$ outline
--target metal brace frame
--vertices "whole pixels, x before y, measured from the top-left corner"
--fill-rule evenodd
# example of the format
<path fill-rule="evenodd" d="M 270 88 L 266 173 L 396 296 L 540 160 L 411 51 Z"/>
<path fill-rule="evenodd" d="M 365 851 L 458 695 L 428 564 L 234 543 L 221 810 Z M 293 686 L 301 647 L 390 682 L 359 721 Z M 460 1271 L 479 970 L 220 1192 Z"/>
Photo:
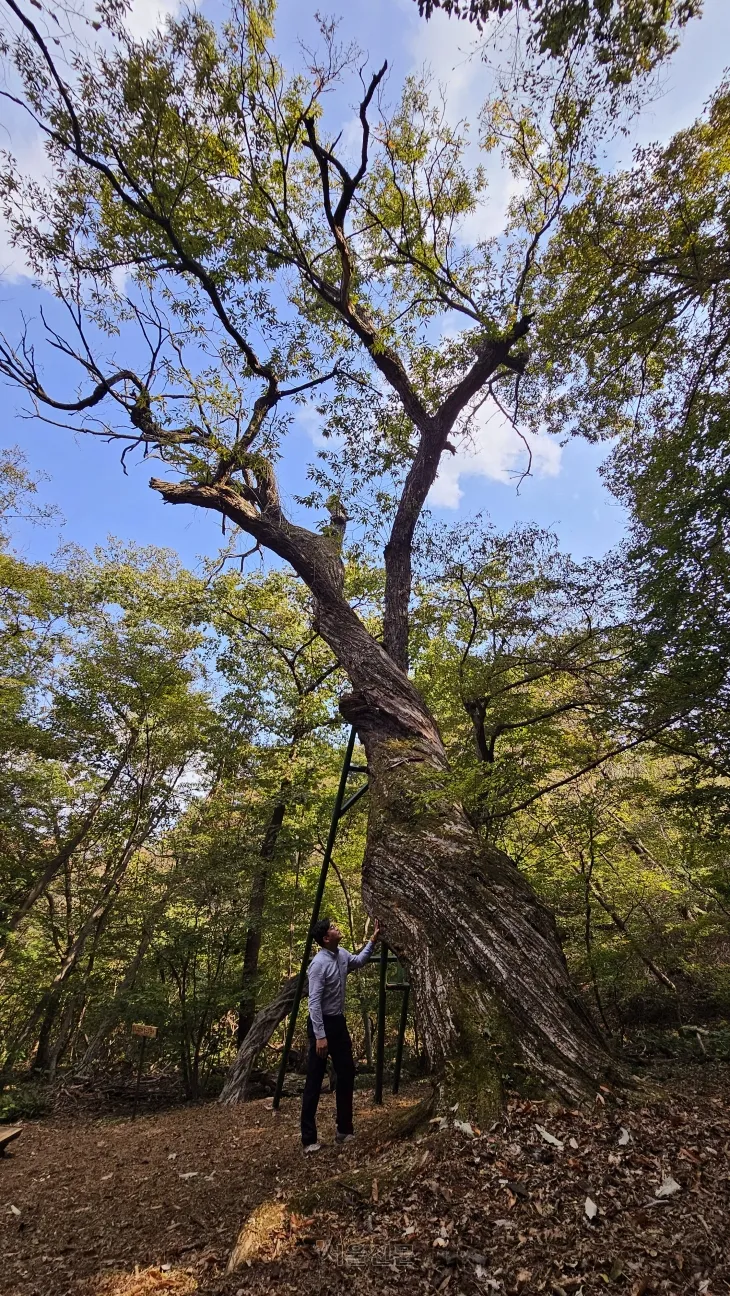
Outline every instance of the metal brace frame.
<path fill-rule="evenodd" d="M 353 773 L 367 773 L 366 767 L 354 765 L 352 759 L 357 732 L 353 726 L 350 731 L 313 905 L 312 912 L 278 1071 L 273 1101 L 273 1110 L 279 1109 L 286 1073 L 286 1068 L 292 1045 L 309 963 L 315 925 L 318 920 L 339 823 L 341 819 L 367 791 L 369 786 L 367 781 L 346 798 L 348 777 Z M 398 1092 L 407 1019 L 410 985 L 404 982 L 387 983 L 387 963 L 399 963 L 397 957 L 389 952 L 386 942 L 382 942 L 380 956 L 380 974 L 376 1055 L 375 1103 L 382 1103 L 384 1056 L 386 992 L 390 990 L 402 991 L 403 995 L 392 1092 Z"/>

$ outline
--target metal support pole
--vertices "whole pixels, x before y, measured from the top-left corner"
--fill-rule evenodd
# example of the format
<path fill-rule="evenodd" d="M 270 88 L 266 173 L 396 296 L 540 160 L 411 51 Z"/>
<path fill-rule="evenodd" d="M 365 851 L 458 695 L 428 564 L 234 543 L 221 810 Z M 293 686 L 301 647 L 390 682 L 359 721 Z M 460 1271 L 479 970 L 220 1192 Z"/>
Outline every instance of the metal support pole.
<path fill-rule="evenodd" d="M 388 965 L 388 948 L 386 942 L 382 940 L 380 955 L 380 967 L 377 1034 L 375 1084 L 374 1103 L 382 1105 L 386 1016 L 386 981 Z"/>
<path fill-rule="evenodd" d="M 404 984 L 402 988 L 402 999 L 398 1038 L 392 1086 L 392 1094 L 397 1094 L 399 1089 L 404 1043 L 408 1012 L 410 988 L 410 984 Z"/>
<path fill-rule="evenodd" d="M 341 807 L 338 818 L 342 818 L 363 795 L 368 791 L 369 787 L 367 782 L 353 793 Z"/>
<path fill-rule="evenodd" d="M 346 788 L 356 737 L 355 727 L 351 727 L 331 820 L 330 827 L 314 901 L 310 923 L 295 991 L 295 994 L 278 1071 L 273 1101 L 273 1109 L 278 1110 L 282 1093 L 288 1060 L 296 1027 L 297 1016 L 303 993 L 313 938 L 313 929 L 318 919 L 339 821 L 343 813 Z M 349 806 L 362 790 L 358 789 L 358 793 L 349 799 Z"/>
<path fill-rule="evenodd" d="M 132 1122 L 136 1118 L 139 1094 L 142 1071 L 146 1044 L 147 1040 L 146 1036 L 142 1036 L 140 1043 L 140 1050 L 137 1074 L 134 1100 L 132 1116 Z"/>

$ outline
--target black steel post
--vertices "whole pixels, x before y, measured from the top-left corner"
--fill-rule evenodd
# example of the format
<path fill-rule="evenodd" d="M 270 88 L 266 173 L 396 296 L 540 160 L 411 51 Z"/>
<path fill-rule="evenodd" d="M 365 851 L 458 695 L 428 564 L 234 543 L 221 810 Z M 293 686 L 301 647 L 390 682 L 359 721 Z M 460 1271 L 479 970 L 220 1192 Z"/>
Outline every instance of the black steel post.
<path fill-rule="evenodd" d="M 132 1121 L 136 1118 L 140 1085 L 146 1044 L 147 1040 L 146 1036 L 141 1036 L 139 1060 L 137 1074 L 134 1100 L 132 1116 Z"/>
<path fill-rule="evenodd" d="M 296 986 L 295 994 L 278 1071 L 272 1109 L 278 1110 L 282 1093 L 288 1060 L 296 1027 L 297 1016 L 304 990 L 305 981 L 313 937 L 313 929 L 318 919 L 337 830 L 338 822 L 341 817 L 356 735 L 354 726 L 350 732 L 324 854 L 308 932 Z M 347 803 L 352 804 L 356 796 Z"/>
<path fill-rule="evenodd" d="M 399 1089 L 404 1043 L 408 1012 L 410 988 L 409 983 L 402 986 L 402 999 L 398 1038 L 392 1086 L 392 1094 L 397 1094 Z"/>
<path fill-rule="evenodd" d="M 384 939 L 381 944 L 377 1031 L 375 1084 L 374 1103 L 382 1105 L 386 1016 L 386 981 L 388 965 L 388 948 Z"/>

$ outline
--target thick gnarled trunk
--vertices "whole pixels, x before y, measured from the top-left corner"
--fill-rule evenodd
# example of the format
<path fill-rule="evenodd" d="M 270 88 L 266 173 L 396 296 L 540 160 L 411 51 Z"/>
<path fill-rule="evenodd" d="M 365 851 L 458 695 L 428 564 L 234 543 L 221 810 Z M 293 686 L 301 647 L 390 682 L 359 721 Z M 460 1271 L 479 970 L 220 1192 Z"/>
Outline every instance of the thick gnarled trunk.
<path fill-rule="evenodd" d="M 580 1100 L 606 1080 L 622 1080 L 623 1074 L 571 984 L 553 918 L 510 859 L 495 848 L 483 845 L 464 811 L 450 791 L 447 763 L 439 740 L 425 741 L 424 733 L 395 736 L 392 717 L 383 725 L 383 708 L 374 712 L 358 697 L 343 699 L 343 713 L 356 724 L 367 753 L 370 785 L 370 808 L 362 887 L 369 910 L 383 918 L 388 942 L 408 964 L 419 1025 L 431 1065 L 483 1106 L 497 1085 L 501 1066 L 518 1064 L 572 1101 Z"/>
<path fill-rule="evenodd" d="M 291 976 L 282 986 L 277 997 L 257 1013 L 229 1071 L 219 1099 L 222 1104 L 234 1105 L 245 1100 L 249 1080 L 259 1053 L 265 1048 L 278 1025 L 290 1012 L 294 1002 L 297 980 L 297 976 Z"/>
<path fill-rule="evenodd" d="M 448 1076 L 473 1107 L 493 1095 L 503 1063 L 523 1065 L 536 1079 L 575 1102 L 607 1080 L 622 1081 L 624 1074 L 572 986 L 552 916 L 506 854 L 483 844 L 451 788 L 447 758 L 434 720 L 406 675 L 371 639 L 367 653 L 352 622 L 323 601 L 318 608 L 318 627 L 347 669 L 354 689 L 341 703 L 342 714 L 355 726 L 367 753 L 370 793 L 368 832 L 362 885 L 368 909 L 382 919 L 387 940 L 410 967 L 419 1027 L 432 1068 Z"/>
<path fill-rule="evenodd" d="M 437 725 L 406 673 L 380 643 L 375 640 L 344 597 L 340 551 L 331 541 L 287 522 L 277 505 L 256 516 L 230 488 L 153 482 L 170 503 L 195 503 L 225 513 L 294 567 L 313 593 L 316 627 L 349 677 L 353 692 L 341 701 L 342 714 L 355 726 L 366 750 L 370 775 L 370 817 L 362 883 L 368 908 L 382 919 L 388 941 L 409 966 L 415 990 L 417 1021 L 432 1067 L 448 1076 L 474 1107 L 498 1087 L 501 1048 L 540 1081 L 575 1102 L 606 1081 L 627 1079 L 572 987 L 553 919 L 508 857 L 483 844 L 451 789 L 448 764 Z"/>

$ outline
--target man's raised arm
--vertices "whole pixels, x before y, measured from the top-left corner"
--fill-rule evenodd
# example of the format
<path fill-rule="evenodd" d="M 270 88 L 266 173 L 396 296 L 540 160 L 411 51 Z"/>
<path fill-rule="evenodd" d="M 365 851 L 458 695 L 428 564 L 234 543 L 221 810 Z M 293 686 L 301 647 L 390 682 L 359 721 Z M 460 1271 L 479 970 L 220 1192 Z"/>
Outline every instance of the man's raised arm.
<path fill-rule="evenodd" d="M 376 918 L 372 937 L 367 942 L 361 951 L 356 954 L 348 953 L 348 971 L 355 970 L 363 966 L 367 963 L 371 956 L 374 946 L 380 938 L 380 931 L 379 922 Z"/>

